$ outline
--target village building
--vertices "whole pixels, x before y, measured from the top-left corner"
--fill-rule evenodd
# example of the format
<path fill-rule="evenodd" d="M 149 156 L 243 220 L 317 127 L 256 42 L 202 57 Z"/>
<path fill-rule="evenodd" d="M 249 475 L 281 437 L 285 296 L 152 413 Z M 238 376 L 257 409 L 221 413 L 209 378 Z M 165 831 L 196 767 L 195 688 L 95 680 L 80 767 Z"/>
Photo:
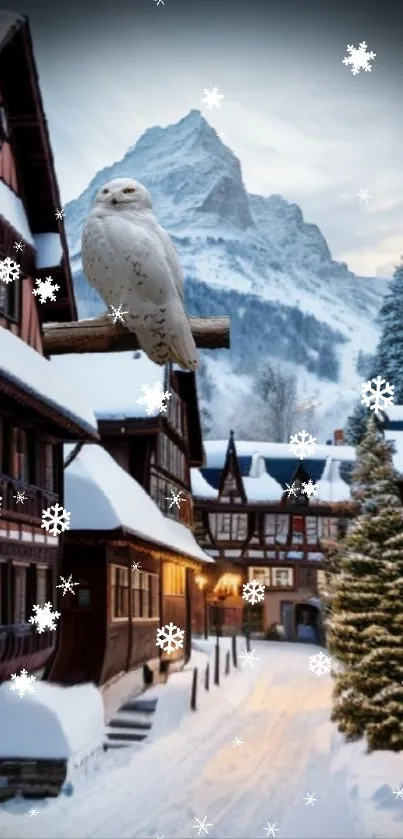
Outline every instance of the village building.
<path fill-rule="evenodd" d="M 197 544 L 192 534 L 193 506 L 190 483 L 190 468 L 203 464 L 203 448 L 194 374 L 168 366 L 164 368 L 154 364 L 140 351 L 133 352 L 55 356 L 51 361 L 61 377 L 73 378 L 79 390 L 84 391 L 94 408 L 103 448 L 95 455 L 86 445 L 66 468 L 66 492 L 77 515 L 72 514 L 72 530 L 67 534 L 64 561 L 65 573 L 81 583 L 76 595 L 64 598 L 62 607 L 60 652 L 50 675 L 56 681 L 94 680 L 101 685 L 117 674 L 145 664 L 147 672 L 166 667 L 166 662 L 189 658 L 191 633 L 199 630 L 198 616 L 203 615 L 204 599 L 199 584 L 202 568 L 215 562 Z M 156 645 L 156 629 L 171 622 L 185 631 L 184 646 L 174 654 L 164 655 Z M 97 653 L 89 658 L 81 646 L 89 625 L 97 627 Z M 88 488 L 86 492 L 69 491 L 72 477 L 80 467 Z M 99 516 L 97 498 L 111 498 L 110 504 L 117 511 L 115 517 Z M 144 404 L 145 392 L 156 387 L 167 397 L 163 405 L 152 399 Z M 90 457 L 94 472 L 92 489 L 89 481 Z M 131 501 L 123 505 L 120 498 L 126 491 Z"/>
<path fill-rule="evenodd" d="M 218 631 L 231 631 L 242 628 L 261 633 L 266 637 L 279 636 L 289 639 L 321 640 L 321 618 L 318 600 L 318 574 L 325 566 L 322 540 L 332 538 L 344 531 L 353 511 L 349 485 L 340 477 L 340 466 L 355 462 L 355 448 L 344 445 L 340 431 L 335 434 L 335 444 L 317 445 L 313 455 L 299 461 L 286 444 L 235 441 L 232 431 L 228 441 L 205 441 L 206 465 L 200 469 L 192 469 L 192 486 L 195 508 L 195 534 L 200 546 L 218 563 L 210 569 L 206 590 L 211 624 L 216 624 Z M 264 585 L 264 600 L 249 606 L 242 597 L 243 585 L 254 580 Z M 310 484 L 315 484 L 315 492 L 309 497 L 304 490 Z"/>
<path fill-rule="evenodd" d="M 49 533 L 42 526 L 42 512 L 57 503 L 63 504 L 63 473 L 62 446 L 64 442 L 98 440 L 97 424 L 91 407 L 66 380 L 61 381 L 51 363 L 42 354 L 42 323 L 47 320 L 73 321 L 76 315 L 63 223 L 54 216 L 61 205 L 34 61 L 28 24 L 22 16 L 0 12 L 0 260 L 13 268 L 13 277 L 0 278 L 0 682 L 24 668 L 31 672 L 44 668 L 49 663 L 56 644 L 56 633 L 51 631 L 38 632 L 29 621 L 34 605 L 55 604 L 54 594 L 59 570 L 62 537 Z M 56 301 L 41 302 L 33 293 L 37 280 L 47 274 L 60 286 Z"/>

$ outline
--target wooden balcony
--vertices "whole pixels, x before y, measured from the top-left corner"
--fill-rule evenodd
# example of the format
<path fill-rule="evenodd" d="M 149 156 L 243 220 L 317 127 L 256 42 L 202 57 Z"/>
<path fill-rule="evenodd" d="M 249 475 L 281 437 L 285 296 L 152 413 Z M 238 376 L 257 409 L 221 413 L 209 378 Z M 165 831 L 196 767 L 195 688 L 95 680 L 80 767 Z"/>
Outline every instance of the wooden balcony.
<path fill-rule="evenodd" d="M 15 479 L 0 473 L 0 495 L 2 498 L 1 515 L 9 518 L 28 523 L 38 523 L 42 517 L 42 511 L 50 506 L 54 505 L 58 500 L 58 494 L 44 489 Z M 17 503 L 15 497 L 18 492 L 24 492 L 26 497 L 25 503 Z"/>
<path fill-rule="evenodd" d="M 17 674 L 23 669 L 33 672 L 44 667 L 56 646 L 57 633 L 49 630 L 40 633 L 29 623 L 0 626 L 0 683 L 9 679 L 13 673 Z"/>

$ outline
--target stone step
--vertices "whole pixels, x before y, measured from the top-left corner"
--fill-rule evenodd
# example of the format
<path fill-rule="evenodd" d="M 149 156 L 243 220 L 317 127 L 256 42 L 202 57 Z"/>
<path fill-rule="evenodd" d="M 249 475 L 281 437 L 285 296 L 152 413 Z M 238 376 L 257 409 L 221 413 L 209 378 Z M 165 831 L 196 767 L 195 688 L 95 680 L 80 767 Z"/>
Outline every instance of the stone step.
<path fill-rule="evenodd" d="M 116 729 L 108 732 L 108 742 L 115 741 L 124 741 L 128 743 L 131 742 L 138 742 L 144 740 L 148 734 L 137 732 L 120 731 Z"/>
<path fill-rule="evenodd" d="M 158 699 L 148 699 L 134 698 L 136 699 L 129 700 L 124 704 L 120 707 L 119 711 L 126 712 L 138 712 L 142 713 L 151 714 L 155 712 Z"/>
<path fill-rule="evenodd" d="M 138 720 L 134 718 L 130 719 L 125 718 L 118 716 L 114 718 L 109 721 L 108 726 L 113 728 L 116 727 L 123 729 L 129 729 L 150 730 L 152 726 L 151 722 L 142 720 Z"/>

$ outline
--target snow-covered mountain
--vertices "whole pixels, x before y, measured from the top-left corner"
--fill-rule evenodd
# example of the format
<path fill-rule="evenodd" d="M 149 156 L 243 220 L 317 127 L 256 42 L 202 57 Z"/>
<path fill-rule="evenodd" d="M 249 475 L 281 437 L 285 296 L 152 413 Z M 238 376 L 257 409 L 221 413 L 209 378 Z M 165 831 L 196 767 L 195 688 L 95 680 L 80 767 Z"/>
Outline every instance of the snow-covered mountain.
<path fill-rule="evenodd" d="M 80 249 L 82 227 L 96 191 L 106 181 L 114 177 L 131 176 L 143 182 L 152 194 L 155 215 L 170 233 L 180 254 L 185 273 L 188 314 L 209 316 L 227 314 L 231 316 L 231 350 L 203 352 L 204 368 L 200 377 L 200 388 L 213 416 L 212 435 L 227 436 L 229 427 L 245 434 L 245 426 L 240 427 L 240 407 L 244 399 L 249 412 L 254 410 L 251 395 L 254 376 L 264 356 L 270 356 L 291 364 L 297 372 L 301 399 L 316 399 L 320 421 L 319 438 L 324 439 L 335 426 L 343 424 L 350 407 L 357 397 L 362 374 L 356 368 L 359 351 L 373 353 L 379 336 L 373 322 L 386 286 L 382 280 L 357 277 L 344 264 L 333 261 L 327 244 L 317 225 L 305 222 L 300 208 L 278 195 L 266 197 L 246 193 L 239 161 L 198 111 L 191 111 L 185 118 L 167 128 L 155 127 L 148 130 L 121 160 L 97 173 L 83 194 L 65 206 L 65 219 L 80 318 L 93 316 L 106 308 L 82 274 Z"/>

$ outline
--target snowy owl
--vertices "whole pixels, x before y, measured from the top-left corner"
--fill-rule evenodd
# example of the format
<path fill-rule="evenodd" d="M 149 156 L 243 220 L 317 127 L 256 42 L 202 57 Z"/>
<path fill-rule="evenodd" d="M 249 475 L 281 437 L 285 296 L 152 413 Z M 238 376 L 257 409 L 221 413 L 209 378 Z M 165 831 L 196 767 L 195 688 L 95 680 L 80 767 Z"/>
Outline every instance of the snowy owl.
<path fill-rule="evenodd" d="M 152 211 L 151 197 L 143 185 L 132 178 L 117 178 L 108 182 L 98 190 L 92 212 L 85 222 L 82 241 L 82 259 L 84 271 L 90 283 L 98 292 L 106 304 L 117 309 L 120 305 L 125 311 L 125 323 L 136 335 L 141 348 L 151 360 L 160 365 L 170 361 L 177 362 L 182 368 L 194 371 L 197 367 L 197 352 L 184 307 L 183 274 L 178 255 L 169 235 L 158 223 Z"/>

